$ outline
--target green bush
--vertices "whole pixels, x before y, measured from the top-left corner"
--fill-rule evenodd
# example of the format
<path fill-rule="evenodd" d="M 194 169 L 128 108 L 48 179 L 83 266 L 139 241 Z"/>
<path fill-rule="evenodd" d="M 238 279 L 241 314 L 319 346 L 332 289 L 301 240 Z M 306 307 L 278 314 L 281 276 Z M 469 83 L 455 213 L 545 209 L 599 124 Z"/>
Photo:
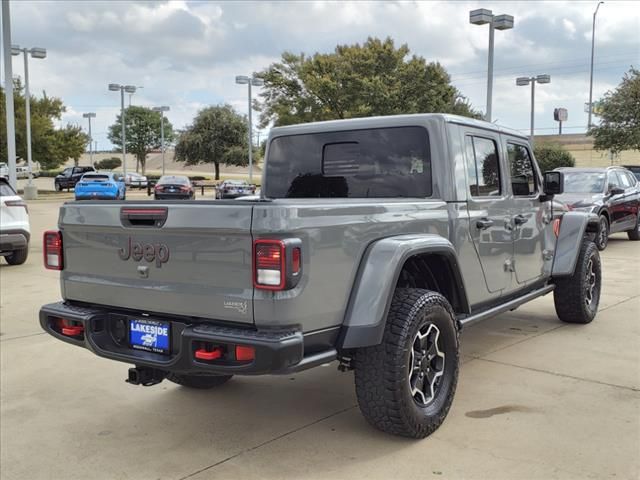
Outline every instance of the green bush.
<path fill-rule="evenodd" d="M 112 170 L 121 166 L 122 162 L 120 158 L 115 157 L 111 157 L 95 162 L 94 163 L 94 167 L 98 170 Z"/>
<path fill-rule="evenodd" d="M 560 167 L 575 167 L 575 160 L 571 153 L 567 151 L 559 144 L 548 143 L 544 144 L 536 145 L 534 149 L 534 154 L 542 172 L 550 171 Z"/>
<path fill-rule="evenodd" d="M 39 172 L 39 176 L 42 177 L 55 177 L 61 173 L 63 171 L 60 169 L 56 169 L 58 170 L 43 170 Z"/>

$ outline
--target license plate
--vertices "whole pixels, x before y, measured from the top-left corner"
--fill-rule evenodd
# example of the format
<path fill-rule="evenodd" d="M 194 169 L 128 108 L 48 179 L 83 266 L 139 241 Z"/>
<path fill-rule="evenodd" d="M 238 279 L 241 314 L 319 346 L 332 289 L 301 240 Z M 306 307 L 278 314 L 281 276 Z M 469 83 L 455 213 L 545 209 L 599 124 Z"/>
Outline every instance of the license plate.
<path fill-rule="evenodd" d="M 166 354 L 170 354 L 170 323 L 166 322 L 151 320 L 129 319 L 129 342 L 132 349 L 143 350 L 156 353 Z"/>

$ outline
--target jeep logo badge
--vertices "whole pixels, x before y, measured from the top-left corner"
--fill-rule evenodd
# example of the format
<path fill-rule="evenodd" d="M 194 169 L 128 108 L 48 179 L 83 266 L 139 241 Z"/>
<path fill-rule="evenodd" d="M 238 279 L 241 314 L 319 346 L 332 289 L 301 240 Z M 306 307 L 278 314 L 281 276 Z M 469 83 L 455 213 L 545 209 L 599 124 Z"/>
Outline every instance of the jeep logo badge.
<path fill-rule="evenodd" d="M 129 237 L 124 247 L 120 248 L 118 251 L 118 255 L 121 260 L 125 261 L 131 258 L 135 261 L 138 262 L 143 259 L 151 264 L 155 262 L 156 268 L 161 268 L 163 263 L 166 263 L 169 259 L 170 254 L 168 246 L 164 244 L 154 244 L 137 242 L 133 242 L 131 237 Z"/>

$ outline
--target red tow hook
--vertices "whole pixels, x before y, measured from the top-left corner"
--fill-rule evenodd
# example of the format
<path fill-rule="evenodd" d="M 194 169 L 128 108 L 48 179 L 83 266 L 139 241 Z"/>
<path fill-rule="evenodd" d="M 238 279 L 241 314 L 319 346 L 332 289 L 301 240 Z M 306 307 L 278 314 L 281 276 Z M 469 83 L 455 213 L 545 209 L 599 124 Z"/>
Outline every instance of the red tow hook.
<path fill-rule="evenodd" d="M 72 336 L 74 337 L 82 335 L 84 331 L 84 326 L 81 324 L 74 324 L 69 321 L 65 319 L 57 319 L 57 325 L 63 335 L 68 336 Z"/>
<path fill-rule="evenodd" d="M 194 355 L 196 359 L 205 360 L 209 361 L 214 360 L 221 358 L 223 353 L 221 348 L 214 348 L 213 350 L 209 351 L 203 348 L 202 348 L 195 351 Z"/>

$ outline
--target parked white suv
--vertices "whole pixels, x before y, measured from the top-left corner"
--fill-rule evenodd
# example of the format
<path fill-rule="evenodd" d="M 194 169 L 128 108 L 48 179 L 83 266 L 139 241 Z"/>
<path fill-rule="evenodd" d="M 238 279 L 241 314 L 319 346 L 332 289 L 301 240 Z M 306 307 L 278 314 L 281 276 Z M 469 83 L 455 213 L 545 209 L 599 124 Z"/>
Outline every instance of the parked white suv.
<path fill-rule="evenodd" d="M 0 256 L 4 256 L 6 261 L 11 265 L 18 265 L 22 264 L 27 260 L 29 247 L 30 233 L 30 226 L 27 205 L 21 197 L 17 195 L 15 191 L 11 186 L 6 178 L 0 178 Z"/>

